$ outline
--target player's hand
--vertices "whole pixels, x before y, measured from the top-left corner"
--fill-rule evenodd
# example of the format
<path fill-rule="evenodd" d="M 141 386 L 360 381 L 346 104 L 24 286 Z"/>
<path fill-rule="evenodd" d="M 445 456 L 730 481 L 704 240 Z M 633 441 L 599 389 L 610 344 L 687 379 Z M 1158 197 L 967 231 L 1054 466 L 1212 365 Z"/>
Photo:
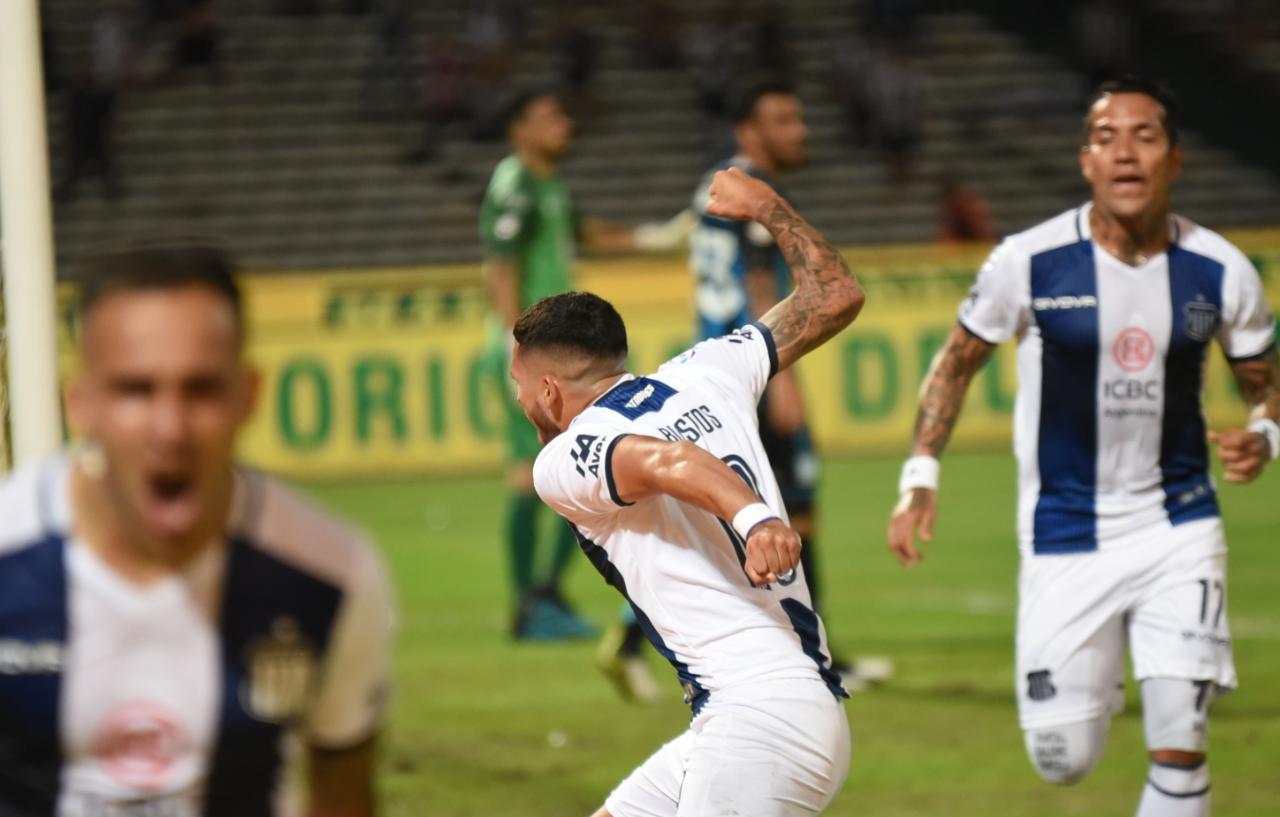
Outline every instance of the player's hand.
<path fill-rule="evenodd" d="M 928 542 L 932 540 L 934 522 L 937 514 L 937 492 L 927 488 L 916 488 L 907 493 L 903 494 L 891 517 L 888 532 L 888 545 L 894 555 L 904 567 L 912 567 L 925 557 L 916 546 L 915 537 L 918 530 L 921 541 Z"/>
<path fill-rule="evenodd" d="M 779 520 L 773 519 L 762 522 L 750 530 L 746 545 L 746 570 L 749 580 L 755 585 L 760 586 L 777 582 L 779 577 L 794 569 L 798 563 L 801 549 L 801 540 L 798 534 Z"/>
<path fill-rule="evenodd" d="M 1217 445 L 1219 455 L 1226 469 L 1225 478 L 1228 482 L 1244 484 L 1256 479 L 1262 472 L 1270 457 L 1269 445 L 1265 437 L 1258 433 L 1242 429 L 1235 429 L 1222 432 L 1209 432 L 1208 439 Z"/>
<path fill-rule="evenodd" d="M 777 193 L 765 183 L 735 168 L 719 171 L 714 175 L 709 190 L 709 200 L 706 212 L 710 215 L 739 220 L 757 220 L 762 205 L 777 198 Z"/>

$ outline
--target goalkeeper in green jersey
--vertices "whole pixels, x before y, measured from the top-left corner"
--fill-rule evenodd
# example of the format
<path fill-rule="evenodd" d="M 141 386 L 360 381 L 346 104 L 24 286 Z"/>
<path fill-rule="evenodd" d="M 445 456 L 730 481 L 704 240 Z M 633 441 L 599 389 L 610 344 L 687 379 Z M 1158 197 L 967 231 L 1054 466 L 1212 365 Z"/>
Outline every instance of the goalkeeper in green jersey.
<path fill-rule="evenodd" d="M 494 311 L 490 329 L 489 355 L 495 375 L 500 377 L 506 412 L 507 474 L 510 498 L 506 521 L 506 536 L 517 604 L 511 633 L 516 639 L 547 640 L 591 637 L 595 629 L 570 608 L 560 590 L 560 579 L 577 546 L 571 528 L 558 522 L 549 564 L 541 574 L 536 569 L 539 501 L 533 490 L 532 465 L 540 447 L 535 431 L 516 403 L 508 372 L 511 329 L 519 313 L 541 298 L 572 289 L 572 267 L 578 246 L 595 253 L 660 252 L 677 250 L 689 232 L 695 219 L 687 210 L 665 224 L 625 227 L 578 216 L 557 167 L 571 144 L 573 124 L 554 94 L 525 91 L 512 96 L 505 109 L 506 132 L 513 151 L 497 165 L 487 189 L 480 215 L 480 232 L 487 252 L 486 276 Z"/>

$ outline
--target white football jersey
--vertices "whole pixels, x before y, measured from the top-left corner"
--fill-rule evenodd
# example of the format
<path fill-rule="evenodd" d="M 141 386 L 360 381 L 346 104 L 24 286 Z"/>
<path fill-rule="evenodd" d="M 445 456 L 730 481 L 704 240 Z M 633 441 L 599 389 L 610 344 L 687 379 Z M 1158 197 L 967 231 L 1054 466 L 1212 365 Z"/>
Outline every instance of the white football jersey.
<path fill-rule="evenodd" d="M 664 495 L 624 503 L 614 486 L 611 458 L 616 442 L 633 433 L 672 441 L 689 440 L 724 461 L 782 520 L 788 517 L 758 435 L 756 405 L 776 367 L 776 351 L 768 328 L 753 323 L 729 335 L 702 342 L 646 377 L 628 375 L 593 403 L 539 453 L 533 472 L 539 497 L 572 524 L 585 553 L 602 575 L 630 601 L 637 619 L 654 646 L 673 664 L 695 715 L 715 691 L 745 681 L 821 677 L 838 697 L 845 694 L 831 668 L 824 627 L 813 607 L 801 568 L 788 582 L 754 587 L 745 573 L 745 543 L 724 519 Z"/>
<path fill-rule="evenodd" d="M 0 813 L 92 817 L 139 814 L 184 817 L 200 815 L 280 815 L 284 792 L 280 778 L 286 736 L 324 747 L 342 748 L 362 742 L 376 729 L 386 695 L 392 600 L 378 553 L 359 536 L 274 481 L 249 470 L 240 471 L 227 539 L 211 545 L 181 572 L 140 587 L 113 570 L 75 536 L 68 495 L 70 459 L 57 457 L 16 472 L 0 485 Z"/>
<path fill-rule="evenodd" d="M 1018 531 L 1024 553 L 1089 552 L 1138 529 L 1165 521 L 1175 524 L 1219 515 L 1216 492 L 1209 474 L 1209 452 L 1201 400 L 1206 354 L 1215 339 L 1231 361 L 1261 356 L 1275 347 L 1275 325 L 1257 272 L 1245 255 L 1221 236 L 1180 216 L 1171 216 L 1169 248 L 1134 268 L 1113 257 L 1091 239 L 1088 203 L 1005 240 L 992 252 L 958 314 L 962 326 L 990 344 L 1016 338 L 1019 382 L 1015 413 L 1015 445 L 1020 477 Z"/>

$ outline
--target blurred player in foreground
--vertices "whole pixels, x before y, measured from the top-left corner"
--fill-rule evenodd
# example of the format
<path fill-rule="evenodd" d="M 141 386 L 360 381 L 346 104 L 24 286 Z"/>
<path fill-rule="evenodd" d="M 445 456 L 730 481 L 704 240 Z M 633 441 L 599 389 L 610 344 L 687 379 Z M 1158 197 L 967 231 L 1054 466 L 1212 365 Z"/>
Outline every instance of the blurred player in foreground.
<path fill-rule="evenodd" d="M 526 91 L 509 99 L 504 119 L 513 153 L 498 163 L 486 192 L 480 216 L 480 231 L 488 256 L 486 272 L 495 315 L 490 327 L 489 356 L 504 396 L 510 501 L 505 532 L 517 604 L 511 634 L 518 639 L 543 640 L 590 637 L 596 630 L 570 608 L 560 591 L 560 580 L 576 549 L 570 529 L 557 525 L 557 539 L 544 577 L 536 577 L 538 499 L 532 485 L 532 463 L 538 452 L 537 436 L 510 394 L 508 371 L 511 329 L 521 311 L 543 297 L 571 290 L 575 248 L 580 242 L 587 250 L 606 253 L 673 251 L 687 235 L 689 216 L 682 215 L 664 225 L 621 226 L 579 216 L 557 171 L 572 143 L 572 123 L 555 95 Z"/>
<path fill-rule="evenodd" d="M 375 738 L 385 694 L 391 618 L 388 584 L 377 553 L 361 537 L 271 479 L 235 466 L 232 446 L 253 405 L 258 382 L 242 361 L 244 327 L 239 295 L 226 258 L 215 248 L 149 245 L 92 257 L 83 267 L 81 371 L 67 389 L 68 413 L 88 445 L 19 470 L 0 485 L 0 814 L 94 817 L 113 815 L 277 815 L 287 813 L 280 796 L 283 740 L 288 733 L 307 747 L 309 816 L 362 817 L 375 813 L 372 780 Z"/>
<path fill-rule="evenodd" d="M 626 373 L 626 329 L 614 308 L 593 294 L 571 293 L 542 300 L 522 314 L 514 329 L 516 344 L 511 370 L 519 401 L 545 446 L 535 462 L 534 479 L 539 496 L 572 524 L 585 553 L 603 576 L 629 600 L 652 643 L 675 667 L 695 716 L 689 730 L 659 750 L 610 795 L 597 817 L 746 814 L 763 817 L 816 814 L 827 805 L 842 785 L 849 763 L 849 727 L 839 699 L 847 696 L 830 664 L 822 622 L 814 611 L 799 557 L 801 539 L 787 524 L 785 507 L 757 431 L 755 409 L 769 379 L 847 326 L 860 310 L 864 295 L 838 253 L 767 185 L 735 169 L 718 174 L 710 187 L 710 211 L 723 217 L 759 220 L 776 237 L 794 272 L 797 289 L 756 323 L 694 347 L 646 377 Z"/>
<path fill-rule="evenodd" d="M 791 288 L 791 276 L 786 259 L 767 229 L 758 222 L 720 218 L 706 212 L 710 180 L 715 172 L 733 166 L 762 181 L 782 195 L 780 177 L 805 163 L 808 131 L 803 118 L 803 106 L 789 83 L 768 77 L 751 79 L 733 92 L 729 107 L 738 153 L 709 172 L 695 192 L 693 206 L 700 219 L 691 241 L 691 267 L 697 278 L 698 337 L 702 340 L 722 336 L 757 319 L 778 303 Z M 804 399 L 796 371 L 781 371 L 770 383 L 758 408 L 760 435 L 793 527 L 803 540 L 802 560 L 816 610 L 821 611 L 815 535 L 818 462 L 811 438 Z M 848 682 L 859 686 L 885 680 L 892 670 L 886 659 L 862 659 L 855 665 L 833 655 L 833 666 Z"/>
<path fill-rule="evenodd" d="M 889 545 L 906 566 L 922 558 L 913 541 L 916 530 L 929 541 L 937 509 L 938 461 L 958 417 L 967 385 L 998 343 L 1017 338 L 1019 378 L 1015 435 L 1020 481 L 1018 528 L 1022 556 L 1017 641 L 1018 708 L 1030 759 L 1045 781 L 1075 783 L 1092 769 L 1102 752 L 1111 716 L 1122 701 L 1124 645 L 1131 645 L 1135 675 L 1141 686 L 1150 771 L 1137 813 L 1141 817 L 1201 817 L 1208 814 L 1207 717 L 1214 696 L 1237 685 L 1226 611 L 1226 549 L 1206 440 L 1216 443 L 1230 483 L 1251 482 L 1280 451 L 1280 392 L 1274 328 L 1257 272 L 1242 253 L 1219 235 L 1171 212 L 1170 187 L 1182 166 L 1175 102 L 1162 88 L 1129 78 L 1103 85 L 1087 108 L 1080 161 L 1093 201 L 1006 240 L 989 257 L 923 387 L 913 455 L 903 470 L 900 502 L 890 522 Z M 1201 404 L 1205 356 L 1216 339 L 1252 412 L 1248 428 L 1207 434 Z"/>

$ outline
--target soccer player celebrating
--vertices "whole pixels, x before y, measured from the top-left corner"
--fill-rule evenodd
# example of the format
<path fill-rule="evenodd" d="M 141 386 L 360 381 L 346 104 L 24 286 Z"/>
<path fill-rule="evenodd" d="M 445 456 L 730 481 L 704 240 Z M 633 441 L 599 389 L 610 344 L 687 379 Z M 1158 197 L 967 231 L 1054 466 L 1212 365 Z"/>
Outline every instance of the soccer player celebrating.
<path fill-rule="evenodd" d="M 734 166 L 781 192 L 778 178 L 805 162 L 807 133 L 802 106 L 790 83 L 762 76 L 748 81 L 734 91 L 729 105 L 739 154 L 712 169 L 694 194 L 694 211 L 701 217 L 691 239 L 691 268 L 697 277 L 695 298 L 698 314 L 698 335 L 702 340 L 722 336 L 766 314 L 791 288 L 791 276 L 786 259 L 767 229 L 759 223 L 721 218 L 707 212 L 707 191 L 714 172 Z M 781 371 L 768 385 L 758 409 L 760 435 L 793 527 L 803 540 L 802 560 L 815 607 L 820 609 L 815 550 L 815 505 L 818 465 L 809 430 L 803 396 L 794 370 Z M 856 669 L 837 657 L 833 665 L 845 678 L 859 682 L 883 680 L 888 669 L 884 660 L 859 661 Z"/>
<path fill-rule="evenodd" d="M 224 255 L 199 245 L 145 245 L 94 257 L 85 264 L 81 295 L 81 371 L 66 391 L 70 417 L 89 445 L 16 471 L 0 487 L 0 813 L 100 817 L 113 814 L 274 816 L 279 810 L 283 738 L 290 733 L 307 746 L 309 814 L 319 817 L 363 817 L 375 813 L 372 785 L 373 747 L 386 687 L 391 615 L 387 581 L 377 554 L 362 538 L 274 481 L 234 464 L 233 443 L 253 404 L 257 381 L 242 361 L 243 330 L 240 297 Z"/>
<path fill-rule="evenodd" d="M 1014 437 L 1020 477 L 1018 528 L 1022 557 L 1016 655 L 1019 713 L 1031 762 L 1046 781 L 1065 784 L 1079 781 L 1098 761 L 1122 687 L 1124 644 L 1129 643 L 1142 695 L 1150 771 L 1137 813 L 1141 817 L 1201 817 L 1208 814 L 1207 717 L 1213 696 L 1236 685 L 1226 610 L 1225 544 L 1206 441 L 1216 443 L 1230 483 L 1251 482 L 1280 451 L 1280 389 L 1274 328 L 1257 273 L 1245 256 L 1219 235 L 1171 212 L 1170 187 L 1182 166 L 1175 102 L 1163 88 L 1128 77 L 1102 85 L 1087 108 L 1079 160 L 1093 201 L 1003 241 L 986 262 L 923 386 L 912 456 L 903 468 L 900 502 L 890 521 L 889 545 L 906 566 L 921 559 L 913 536 L 930 540 L 937 510 L 938 460 L 956 423 L 966 388 L 995 345 L 1016 337 L 1019 375 Z M 1200 401 L 1205 356 L 1216 339 L 1252 412 L 1248 428 L 1207 434 Z"/>
<path fill-rule="evenodd" d="M 629 600 L 652 643 L 675 667 L 695 716 L 689 730 L 659 750 L 612 793 L 596 817 L 734 814 L 776 817 L 819 813 L 838 791 L 847 772 L 850 738 L 840 699 L 846 695 L 830 665 L 821 619 L 813 610 L 803 568 L 799 566 L 800 538 L 786 523 L 786 510 L 756 427 L 755 410 L 769 379 L 851 323 L 863 304 L 863 293 L 837 252 L 766 184 L 735 169 L 718 173 L 710 186 L 708 211 L 721 217 L 756 220 L 769 230 L 787 257 L 797 288 L 758 322 L 692 348 L 646 377 L 626 373 L 626 328 L 612 306 L 592 294 L 570 293 L 543 299 L 524 312 L 514 327 L 515 347 L 511 370 L 519 402 L 544 445 L 533 470 L 537 494 L 573 525 L 582 549 L 605 578 Z"/>
<path fill-rule="evenodd" d="M 688 232 L 687 216 L 681 215 L 664 225 L 618 226 L 596 219 L 579 217 L 558 174 L 559 164 L 571 145 L 572 123 L 555 95 L 526 91 L 513 95 L 506 105 L 504 120 L 513 153 L 497 165 L 485 195 L 480 216 L 480 232 L 488 254 L 487 276 L 494 312 L 490 330 L 489 355 L 504 395 L 510 500 L 506 528 L 511 571 L 517 597 L 512 633 L 518 639 L 551 640 L 592 636 L 594 628 L 571 609 L 560 592 L 560 580 L 575 548 L 571 530 L 561 526 L 545 578 L 535 579 L 537 501 L 532 485 L 532 463 L 538 452 L 537 436 L 510 395 L 507 375 L 511 329 L 520 312 L 541 298 L 570 290 L 576 244 L 596 252 L 673 251 Z"/>

